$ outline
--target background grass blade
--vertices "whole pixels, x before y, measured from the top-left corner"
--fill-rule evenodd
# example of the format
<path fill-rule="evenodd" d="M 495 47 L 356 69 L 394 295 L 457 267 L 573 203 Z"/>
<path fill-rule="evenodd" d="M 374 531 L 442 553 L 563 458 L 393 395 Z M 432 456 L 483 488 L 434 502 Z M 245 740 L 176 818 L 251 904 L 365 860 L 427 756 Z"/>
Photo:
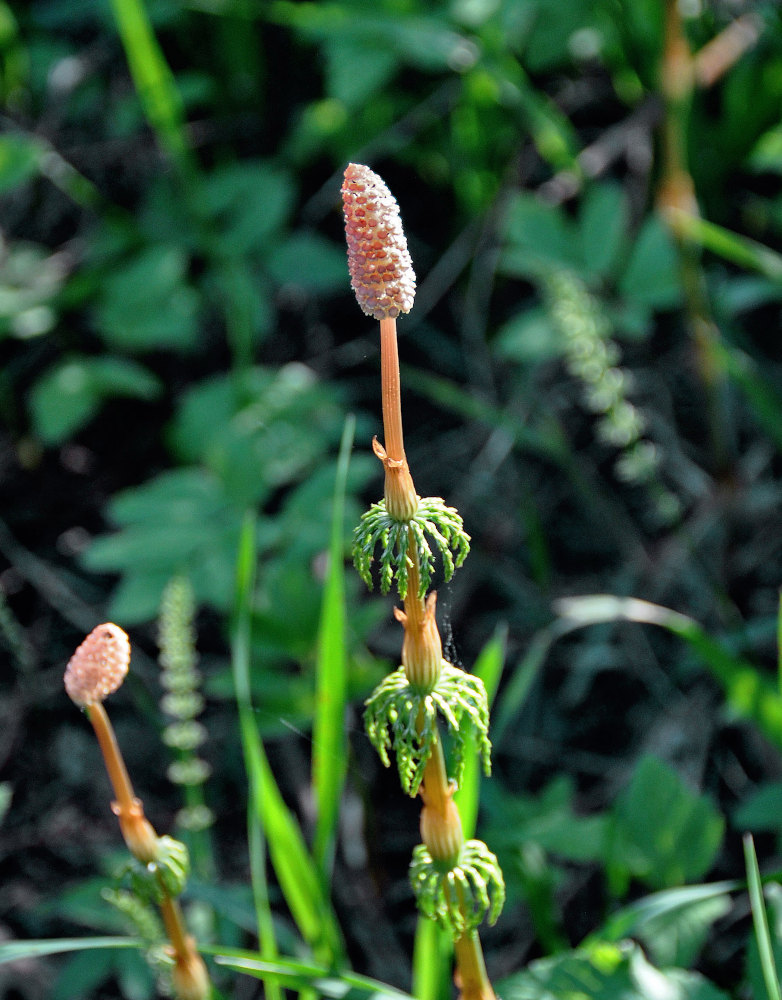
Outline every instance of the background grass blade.
<path fill-rule="evenodd" d="M 723 644 L 715 640 L 694 620 L 683 614 L 644 600 L 602 594 L 560 600 L 554 605 L 563 620 L 563 632 L 589 625 L 621 620 L 656 625 L 669 631 L 683 640 L 697 653 L 721 685 L 732 708 L 746 718 L 753 720 L 766 735 L 778 746 L 782 746 L 782 697 L 753 664 L 735 654 Z"/>
<path fill-rule="evenodd" d="M 0 944 L 0 964 L 70 952 L 97 949 L 142 949 L 145 945 L 140 939 L 121 937 L 86 937 L 74 939 L 68 938 L 52 940 L 39 940 L 13 941 Z"/>
<path fill-rule="evenodd" d="M 183 105 L 173 75 L 160 49 L 142 0 L 110 0 L 132 78 L 145 115 L 164 149 L 184 173 L 189 173 L 192 166 L 191 153 L 185 130 Z"/>
<path fill-rule="evenodd" d="M 285 803 L 271 769 L 254 721 L 250 687 L 249 643 L 251 618 L 251 600 L 255 561 L 255 526 L 253 517 L 249 514 L 245 521 L 240 542 L 237 577 L 237 602 L 232 644 L 234 676 L 245 762 L 251 787 L 251 804 L 265 834 L 270 857 L 284 897 L 299 930 L 317 958 L 331 965 L 340 965 L 344 952 L 340 928 L 321 883 L 320 877 L 306 846 L 299 824 Z M 268 950 L 273 948 L 270 923 L 264 908 L 261 915 Z"/>
<path fill-rule="evenodd" d="M 452 938 L 432 920 L 419 916 L 417 923 L 413 954 L 412 994 L 419 1000 L 446 1000 L 451 994 L 451 959 L 453 952 Z"/>
<path fill-rule="evenodd" d="M 344 580 L 344 504 L 348 467 L 355 429 L 355 419 L 351 416 L 346 420 L 341 443 L 333 499 L 329 562 L 323 595 L 316 667 L 317 696 L 313 735 L 313 780 L 317 810 L 317 817 L 313 853 L 325 885 L 329 884 L 339 815 L 339 805 L 347 768 L 347 745 L 345 721 L 347 680 L 346 619 Z"/>
<path fill-rule="evenodd" d="M 351 972 L 343 972 L 336 974 L 326 967 L 313 963 L 288 959 L 282 959 L 272 962 L 261 960 L 254 953 L 231 949 L 212 948 L 204 950 L 213 952 L 217 964 L 251 975 L 263 980 L 266 984 L 273 982 L 291 989 L 312 990 L 318 995 L 338 1000 L 346 996 L 353 1000 L 411 1000 L 410 995 L 376 980 Z"/>
<path fill-rule="evenodd" d="M 459 809 L 465 839 L 474 838 L 477 821 L 481 772 L 477 751 L 466 749 L 465 754 L 465 762 L 461 785 L 454 798 Z M 476 661 L 472 672 L 482 680 L 486 689 L 488 702 L 490 709 L 496 694 L 505 659 L 507 635 L 507 626 L 501 625 L 492 638 L 485 644 Z"/>
<path fill-rule="evenodd" d="M 747 834 L 743 841 L 745 862 L 747 873 L 749 896 L 752 910 L 753 922 L 763 976 L 769 1000 L 782 1000 L 769 929 L 759 869 L 752 836 Z"/>
<path fill-rule="evenodd" d="M 242 744 L 249 789 L 249 803 L 247 820 L 250 869 L 260 951 L 264 959 L 275 959 L 278 952 L 266 881 L 266 853 L 262 820 L 263 813 L 261 763 L 263 752 L 254 724 L 250 684 L 251 612 L 254 587 L 256 558 L 255 533 L 255 517 L 249 512 L 244 521 L 238 550 L 235 619 L 232 638 L 232 662 Z M 269 987 L 270 1000 L 281 1000 L 282 995 L 278 985 L 271 983 Z"/>

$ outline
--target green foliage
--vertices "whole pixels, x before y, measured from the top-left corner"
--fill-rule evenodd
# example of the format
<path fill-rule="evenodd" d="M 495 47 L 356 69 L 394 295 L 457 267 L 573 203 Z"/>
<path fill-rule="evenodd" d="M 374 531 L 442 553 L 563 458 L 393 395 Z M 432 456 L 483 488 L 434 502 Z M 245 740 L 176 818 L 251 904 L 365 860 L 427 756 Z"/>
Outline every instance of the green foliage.
<path fill-rule="evenodd" d="M 629 786 L 618 799 L 614 808 L 609 835 L 608 875 L 614 891 L 622 895 L 626 889 L 628 878 L 636 877 L 654 889 L 670 887 L 699 879 L 711 868 L 721 844 L 724 830 L 724 820 L 707 798 L 692 793 L 669 767 L 653 757 L 645 757 L 640 762 Z"/>
<path fill-rule="evenodd" d="M 142 366 L 129 360 L 107 357 L 94 358 L 70 356 L 48 371 L 36 384 L 30 400 L 31 413 L 38 435 L 46 444 L 58 444 L 70 438 L 97 414 L 106 399 L 126 397 L 148 400 L 156 399 L 162 392 L 160 381 Z"/>
<path fill-rule="evenodd" d="M 746 894 L 738 882 L 688 885 L 736 862 L 724 825 L 756 831 L 763 870 L 777 866 L 782 825 L 773 749 L 782 745 L 782 698 L 773 672 L 779 533 L 782 378 L 777 341 L 782 246 L 781 162 L 782 24 L 777 3 L 680 5 L 686 43 L 697 53 L 740 16 L 749 44 L 712 84 L 700 82 L 673 118 L 661 92 L 666 5 L 658 0 L 516 0 L 272 2 L 226 0 L 0 3 L 0 190 L 4 224 L 0 252 L 0 403 L 5 501 L 1 527 L 3 638 L 19 668 L 6 678 L 11 734 L 36 732 L 42 708 L 29 681 L 63 657 L 72 624 L 114 617 L 134 628 L 134 677 L 124 692 L 122 740 L 156 721 L 144 646 L 166 584 L 176 574 L 189 582 L 204 631 L 205 731 L 184 724 L 168 736 L 178 754 L 204 743 L 225 843 L 238 846 L 245 817 L 226 634 L 243 671 L 241 730 L 252 792 L 247 811 L 254 894 L 225 883 L 225 852 L 215 850 L 214 928 L 224 944 L 265 926 L 259 951 L 221 952 L 222 969 L 262 978 L 265 989 L 402 998 L 393 988 L 333 966 L 347 936 L 351 954 L 367 955 L 366 913 L 387 936 L 402 883 L 378 877 L 397 817 L 380 826 L 361 742 L 338 727 L 381 673 L 368 651 L 396 648 L 379 624 L 388 613 L 362 602 L 341 560 L 371 469 L 359 454 L 334 499 L 335 457 L 347 409 L 358 413 L 359 441 L 377 429 L 372 332 L 342 311 L 350 292 L 335 207 L 340 170 L 358 158 L 388 172 L 405 210 L 423 305 L 401 330 L 407 430 L 426 474 L 460 507 L 473 535 L 474 567 L 439 593 L 446 641 L 452 618 L 465 662 L 504 621 L 511 664 L 492 720 L 502 782 L 483 783 L 465 766 L 470 823 L 482 823 L 505 868 L 510 906 L 489 946 L 489 967 L 506 967 L 531 949 L 545 956 L 497 989 L 504 998 L 720 998 L 696 962 L 736 997 L 767 993 L 769 943 L 779 968 L 780 890 L 765 886 L 769 929 L 751 933 L 745 982 L 735 957 L 747 948 Z M 123 924 L 96 892 L 57 887 L 56 904 L 32 906 L 73 859 L 67 812 L 52 814 L 52 788 L 75 809 L 99 788 L 46 704 L 48 782 L 30 783 L 23 754 L 10 755 L 0 801 L 8 843 L 28 843 L 0 922 L 33 940 L 0 944 L 2 961 L 66 952 L 51 996 L 155 995 L 140 939 L 35 940 L 84 925 L 112 935 Z M 355 555 L 363 577 L 406 592 L 408 527 L 391 525 L 377 505 Z M 431 509 L 416 528 L 425 591 L 441 558 L 446 579 L 467 553 L 462 525 Z M 675 126 L 701 214 L 658 212 L 665 139 Z M 375 740 L 388 761 L 396 737 L 392 717 L 414 697 L 395 676 L 394 691 L 379 689 Z M 673 732 L 682 775 L 701 773 L 711 801 L 662 761 L 633 755 Z M 371 881 L 333 843 L 338 829 L 372 848 Z M 653 476 L 627 476 L 622 461 L 644 442 L 654 447 Z M 424 985 L 419 954 L 415 995 L 440 1000 L 452 989 L 434 969 Z M 466 688 L 461 673 L 431 712 L 448 722 Z M 244 544 L 256 584 L 237 596 L 234 564 Z M 383 942 L 373 960 L 403 981 L 396 941 Z M 413 789 L 426 750 L 410 731 L 407 782 Z M 323 883 L 332 854 L 338 871 L 339 927 Z M 315 716 L 316 775 L 299 762 Z M 344 823 L 338 823 L 337 793 L 347 772 Z M 484 711 L 476 692 L 458 726 Z M 322 961 L 280 957 L 309 947 Z M 137 740 L 139 768 L 156 762 Z M 722 429 L 728 447 L 714 448 L 712 428 Z M 425 955 L 447 954 L 440 938 Z M 99 836 L 74 847 L 99 850 Z M 754 879 L 753 911 L 764 907 Z"/>
<path fill-rule="evenodd" d="M 617 945 L 597 941 L 581 949 L 533 962 L 527 969 L 497 984 L 503 996 L 509 1000 L 540 1000 L 544 998 L 564 996 L 585 996 L 595 1000 L 648 1000 L 649 996 L 661 994 L 675 996 L 684 1000 L 725 1000 L 727 995 L 715 987 L 701 974 L 680 969 L 658 969 L 649 963 L 638 946 L 628 943 Z"/>

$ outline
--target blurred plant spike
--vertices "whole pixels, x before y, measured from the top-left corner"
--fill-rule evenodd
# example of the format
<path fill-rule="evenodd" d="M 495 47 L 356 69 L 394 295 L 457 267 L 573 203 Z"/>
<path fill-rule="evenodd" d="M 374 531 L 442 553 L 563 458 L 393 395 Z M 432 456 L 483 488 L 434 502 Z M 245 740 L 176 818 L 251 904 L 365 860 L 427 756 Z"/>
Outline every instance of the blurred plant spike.
<path fill-rule="evenodd" d="M 161 703 L 164 712 L 172 719 L 163 732 L 163 741 L 177 753 L 177 760 L 170 765 L 167 772 L 169 780 L 184 787 L 187 805 L 176 814 L 179 827 L 195 832 L 208 828 L 214 821 L 213 813 L 204 802 L 201 787 L 211 773 L 211 767 L 195 753 L 207 738 L 207 730 L 197 719 L 205 704 L 200 691 L 201 677 L 196 668 L 197 658 L 194 627 L 195 601 L 192 585 L 186 577 L 178 576 L 171 579 L 163 592 L 158 625 L 159 662 L 163 668 L 161 682 L 167 692 Z"/>
<path fill-rule="evenodd" d="M 76 704 L 85 709 L 96 734 L 116 799 L 111 806 L 118 819 L 123 837 L 134 859 L 129 868 L 134 891 L 142 898 L 155 901 L 159 905 L 174 961 L 171 976 L 176 1000 L 207 1000 L 211 995 L 211 985 L 206 967 L 195 947 L 194 939 L 186 932 L 182 913 L 176 898 L 184 889 L 189 869 L 188 853 L 185 845 L 167 836 L 159 837 L 145 816 L 142 802 L 135 794 L 114 732 L 102 702 L 122 684 L 129 667 L 131 651 L 127 634 L 112 622 L 95 627 L 68 661 L 64 680 L 67 693 Z"/>
<path fill-rule="evenodd" d="M 632 375 L 620 367 L 620 350 L 611 337 L 611 323 L 578 275 L 564 269 L 543 272 L 542 280 L 547 309 L 554 325 L 564 341 L 565 361 L 569 373 L 584 385 L 583 399 L 585 406 L 598 417 L 597 431 L 599 439 L 620 452 L 615 462 L 617 477 L 628 483 L 648 486 L 653 490 L 658 518 L 669 523 L 679 515 L 679 502 L 659 481 L 659 454 L 655 445 L 644 436 L 646 422 L 642 413 L 627 397 L 633 386 Z"/>
<path fill-rule="evenodd" d="M 477 928 L 486 916 L 495 921 L 505 900 L 504 880 L 495 856 L 480 841 L 466 841 L 453 795 L 462 776 L 464 750 L 472 733 L 487 774 L 490 768 L 489 711 L 483 682 L 445 662 L 435 616 L 436 594 L 427 594 L 434 570 L 430 536 L 441 554 L 446 581 L 467 556 L 470 544 L 459 513 L 439 499 L 418 497 L 404 452 L 396 317 L 413 306 L 414 279 L 397 205 L 383 181 L 367 167 L 349 164 L 342 189 L 349 264 L 353 288 L 362 311 L 380 320 L 382 398 L 384 445 L 374 439 L 372 448 L 385 469 L 385 497 L 364 515 L 354 535 L 354 560 L 361 577 L 371 586 L 371 565 L 376 547 L 380 544 L 381 590 L 386 593 L 394 581 L 405 608 L 394 613 L 404 630 L 401 666 L 385 678 L 366 701 L 365 729 L 386 767 L 393 751 L 403 791 L 412 796 L 420 793 L 424 803 L 420 826 L 423 842 L 414 852 L 411 874 L 420 912 L 448 930 L 454 941 L 461 1000 L 496 1000 L 485 966 Z M 440 737 L 440 719 L 446 723 L 453 747 L 449 769 Z"/>

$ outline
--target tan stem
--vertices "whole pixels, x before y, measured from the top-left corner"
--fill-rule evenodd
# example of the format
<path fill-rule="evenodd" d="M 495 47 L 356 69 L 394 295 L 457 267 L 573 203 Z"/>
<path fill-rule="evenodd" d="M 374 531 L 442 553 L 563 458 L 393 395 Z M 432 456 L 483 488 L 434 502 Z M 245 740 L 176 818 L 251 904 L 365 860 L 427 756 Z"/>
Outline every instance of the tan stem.
<path fill-rule="evenodd" d="M 125 812 L 132 810 L 137 800 L 112 726 L 102 703 L 96 702 L 88 706 L 88 714 L 99 743 L 109 777 L 119 809 Z"/>
<path fill-rule="evenodd" d="M 454 948 L 458 970 L 457 983 L 460 990 L 460 1000 L 495 1000 L 495 995 L 487 974 L 482 950 L 477 931 L 470 931 L 455 941 Z"/>
<path fill-rule="evenodd" d="M 382 402 L 385 442 L 385 448 L 389 458 L 395 462 L 405 461 L 402 424 L 400 378 L 396 325 L 396 321 L 393 317 L 380 320 L 381 348 L 381 368 Z"/>
<path fill-rule="evenodd" d="M 160 882 L 163 894 L 159 905 L 167 935 L 175 955 L 182 956 L 189 954 L 192 949 L 185 927 L 181 909 L 177 901 L 169 896 Z"/>

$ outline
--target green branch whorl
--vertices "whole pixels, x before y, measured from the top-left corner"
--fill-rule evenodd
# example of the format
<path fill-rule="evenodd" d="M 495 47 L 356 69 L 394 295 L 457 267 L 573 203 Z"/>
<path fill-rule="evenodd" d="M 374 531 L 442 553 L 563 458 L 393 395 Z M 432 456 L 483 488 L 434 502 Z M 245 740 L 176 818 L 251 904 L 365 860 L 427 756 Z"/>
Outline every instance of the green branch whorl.
<path fill-rule="evenodd" d="M 411 797 L 417 794 L 435 741 L 438 735 L 437 720 L 439 714 L 447 725 L 452 737 L 453 756 L 451 777 L 459 784 L 462 775 L 465 743 L 468 735 L 474 734 L 486 774 L 490 772 L 491 743 L 488 737 L 489 714 L 485 689 L 481 680 L 443 661 L 442 672 L 431 689 L 419 689 L 410 684 L 402 666 L 386 677 L 367 700 L 364 720 L 367 733 L 385 766 L 390 766 L 389 751 L 395 753 L 402 789 Z"/>
<path fill-rule="evenodd" d="M 400 521 L 393 519 L 387 512 L 385 500 L 372 505 L 369 511 L 364 514 L 354 534 L 353 552 L 356 569 L 369 588 L 373 587 L 371 567 L 377 545 L 383 546 L 380 557 L 381 575 L 381 591 L 387 594 L 395 578 L 400 597 L 404 600 L 407 595 L 409 562 L 408 551 L 412 534 L 418 555 L 420 579 L 418 598 L 423 598 L 428 590 L 434 571 L 434 555 L 426 535 L 430 537 L 442 558 L 445 581 L 450 581 L 456 568 L 462 565 L 469 551 L 470 536 L 464 531 L 462 518 L 455 509 L 447 506 L 440 497 L 419 498 L 416 512 L 410 520 Z"/>
<path fill-rule="evenodd" d="M 502 909 L 505 899 L 505 883 L 496 857 L 480 840 L 468 840 L 463 847 L 456 865 L 446 871 L 433 859 L 425 845 L 421 844 L 415 848 L 410 868 L 410 878 L 420 912 L 434 920 L 455 939 L 474 929 L 488 917 L 490 925 L 495 923 Z"/>

